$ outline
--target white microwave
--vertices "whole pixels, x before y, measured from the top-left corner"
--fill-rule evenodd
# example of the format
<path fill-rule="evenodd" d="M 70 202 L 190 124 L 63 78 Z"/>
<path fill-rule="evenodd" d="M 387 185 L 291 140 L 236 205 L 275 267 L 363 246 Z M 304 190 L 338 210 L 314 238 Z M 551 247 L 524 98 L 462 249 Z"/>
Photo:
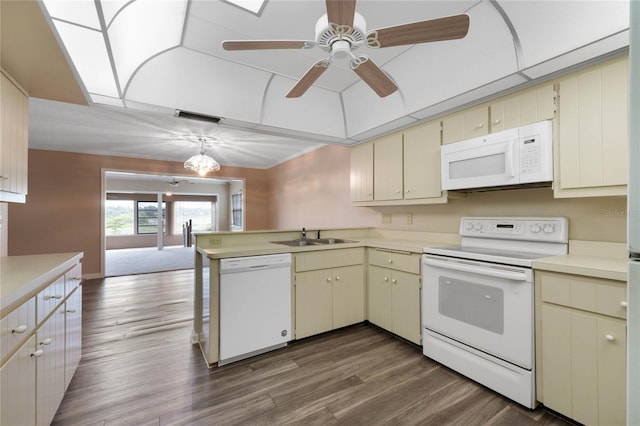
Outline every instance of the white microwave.
<path fill-rule="evenodd" d="M 543 121 L 537 123 L 441 146 L 441 173 L 443 190 L 455 190 L 474 189 L 525 184 L 550 183 L 553 179 L 552 121 Z"/>

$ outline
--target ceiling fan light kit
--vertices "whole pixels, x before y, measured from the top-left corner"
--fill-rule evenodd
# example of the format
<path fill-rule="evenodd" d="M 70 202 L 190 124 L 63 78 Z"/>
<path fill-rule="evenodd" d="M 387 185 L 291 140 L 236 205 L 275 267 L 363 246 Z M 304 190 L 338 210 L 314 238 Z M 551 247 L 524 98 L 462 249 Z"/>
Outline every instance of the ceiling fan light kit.
<path fill-rule="evenodd" d="M 399 89 L 391 78 L 366 55 L 355 56 L 352 52 L 364 44 L 371 48 L 380 48 L 458 39 L 464 38 L 467 34 L 469 26 L 469 15 L 463 14 L 377 29 L 367 32 L 365 19 L 355 11 L 357 0 L 326 0 L 327 13 L 317 21 L 315 29 L 315 41 L 256 40 L 240 41 L 224 41 L 222 45 L 225 50 L 299 49 L 306 49 L 316 46 L 329 53 L 329 57 L 314 64 L 296 84 L 286 96 L 288 98 L 296 98 L 302 96 L 328 68 L 333 58 L 343 59 L 350 57 L 350 68 L 381 97 L 388 96 Z"/>
<path fill-rule="evenodd" d="M 201 177 L 212 171 L 216 171 L 220 170 L 220 164 L 211 157 L 205 154 L 205 146 L 206 138 L 200 138 L 201 146 L 200 154 L 195 155 L 191 157 L 184 163 L 184 168 L 196 171 Z"/>

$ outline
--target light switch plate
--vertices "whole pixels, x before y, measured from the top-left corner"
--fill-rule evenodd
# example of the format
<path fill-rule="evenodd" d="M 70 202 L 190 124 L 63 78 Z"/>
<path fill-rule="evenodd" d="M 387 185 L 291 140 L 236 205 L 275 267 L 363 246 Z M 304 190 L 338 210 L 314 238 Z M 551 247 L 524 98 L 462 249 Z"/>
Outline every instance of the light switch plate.
<path fill-rule="evenodd" d="M 382 224 L 390 224 L 392 221 L 392 215 L 390 214 L 382 214 Z"/>

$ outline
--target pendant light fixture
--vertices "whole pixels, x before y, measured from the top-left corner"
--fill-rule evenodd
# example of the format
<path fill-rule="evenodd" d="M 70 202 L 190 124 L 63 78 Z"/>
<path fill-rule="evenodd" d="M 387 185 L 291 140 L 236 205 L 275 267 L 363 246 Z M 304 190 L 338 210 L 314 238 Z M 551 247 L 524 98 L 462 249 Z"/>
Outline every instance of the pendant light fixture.
<path fill-rule="evenodd" d="M 191 157 L 184 163 L 184 168 L 196 171 L 201 177 L 212 171 L 216 171 L 220 170 L 220 164 L 211 157 L 206 155 L 205 154 L 205 146 L 206 138 L 198 138 L 201 144 L 201 148 L 200 153 Z"/>

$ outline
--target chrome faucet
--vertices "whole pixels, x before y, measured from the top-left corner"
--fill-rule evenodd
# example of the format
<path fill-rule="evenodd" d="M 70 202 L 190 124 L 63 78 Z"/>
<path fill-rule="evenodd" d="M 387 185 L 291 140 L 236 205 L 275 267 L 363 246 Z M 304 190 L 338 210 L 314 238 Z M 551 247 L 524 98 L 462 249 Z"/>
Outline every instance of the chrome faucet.
<path fill-rule="evenodd" d="M 302 229 L 302 239 L 306 239 L 306 230 L 304 226 Z"/>

